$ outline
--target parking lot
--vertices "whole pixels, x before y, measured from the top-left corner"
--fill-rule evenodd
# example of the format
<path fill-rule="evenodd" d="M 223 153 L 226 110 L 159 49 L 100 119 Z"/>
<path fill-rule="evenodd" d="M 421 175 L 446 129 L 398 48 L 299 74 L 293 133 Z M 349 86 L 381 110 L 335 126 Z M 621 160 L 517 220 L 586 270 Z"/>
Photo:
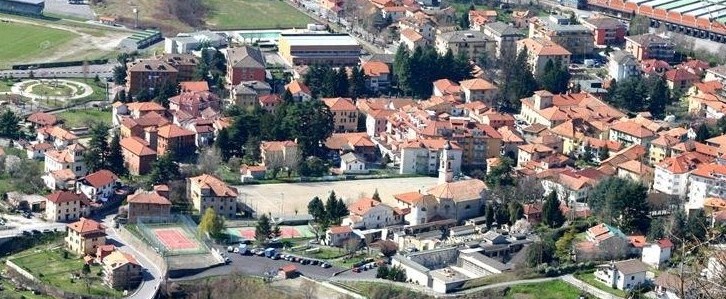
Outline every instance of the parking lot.
<path fill-rule="evenodd" d="M 2 217 L 6 219 L 5 224 L 0 230 L 0 238 L 11 237 L 19 235 L 25 231 L 30 233 L 34 230 L 38 231 L 53 230 L 65 230 L 66 224 L 62 223 L 46 222 L 39 218 L 40 214 L 36 213 L 30 218 L 26 218 L 20 215 L 10 214 L 3 214 Z"/>

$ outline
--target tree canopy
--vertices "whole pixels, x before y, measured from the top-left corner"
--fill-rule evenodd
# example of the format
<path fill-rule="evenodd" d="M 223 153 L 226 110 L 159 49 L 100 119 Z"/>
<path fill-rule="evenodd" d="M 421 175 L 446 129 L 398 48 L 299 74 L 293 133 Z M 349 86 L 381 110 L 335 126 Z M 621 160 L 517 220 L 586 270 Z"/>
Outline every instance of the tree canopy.
<path fill-rule="evenodd" d="M 444 55 L 440 55 L 433 47 L 428 47 L 424 49 L 418 47 L 411 54 L 405 47 L 405 45 L 401 45 L 396 54 L 394 62 L 394 73 L 397 79 L 399 90 L 405 95 L 410 95 L 417 98 L 429 98 L 432 93 L 432 83 L 437 80 L 442 79 L 448 79 L 457 82 L 470 78 L 472 69 L 470 64 L 469 59 L 463 51 L 456 57 L 450 49 Z"/>
<path fill-rule="evenodd" d="M 565 221 L 565 218 L 560 209 L 560 202 L 557 195 L 556 191 L 551 191 L 546 197 L 543 204 L 542 213 L 542 222 L 548 226 L 552 228 L 557 228 L 563 225 Z"/>
<path fill-rule="evenodd" d="M 650 221 L 649 214 L 650 209 L 646 201 L 647 195 L 647 189 L 640 183 L 626 179 L 615 177 L 611 177 L 600 182 L 590 193 L 588 199 L 588 203 L 594 214 L 598 216 L 600 220 L 606 223 L 616 225 L 622 230 L 627 233 L 647 233 Z"/>
<path fill-rule="evenodd" d="M 216 213 L 215 209 L 208 207 L 205 211 L 200 221 L 198 228 L 200 233 L 204 234 L 205 233 L 209 234 L 209 236 L 215 239 L 221 238 L 223 234 L 224 224 L 224 218 Z"/>

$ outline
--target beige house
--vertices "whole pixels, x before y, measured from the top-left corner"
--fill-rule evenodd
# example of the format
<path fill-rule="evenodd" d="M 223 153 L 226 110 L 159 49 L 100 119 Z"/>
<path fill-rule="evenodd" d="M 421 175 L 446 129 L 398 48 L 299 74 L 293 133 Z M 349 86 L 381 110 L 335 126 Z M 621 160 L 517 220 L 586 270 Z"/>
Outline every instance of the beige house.
<path fill-rule="evenodd" d="M 167 199 L 154 192 L 143 192 L 132 195 L 127 201 L 128 203 L 128 223 L 136 223 L 136 220 L 140 217 L 149 217 L 166 218 L 170 216 L 171 202 Z"/>
<path fill-rule="evenodd" d="M 105 227 L 101 224 L 91 219 L 81 218 L 79 221 L 72 223 L 67 226 L 67 232 L 68 234 L 65 241 L 69 251 L 81 256 L 90 255 L 96 253 L 98 247 L 105 245 L 106 238 Z"/>
<path fill-rule="evenodd" d="M 211 208 L 215 210 L 218 215 L 230 218 L 234 218 L 237 211 L 237 203 L 236 199 L 238 195 L 237 190 L 229 186 L 218 178 L 208 174 L 204 174 L 199 176 L 189 178 L 187 186 L 188 195 L 192 200 L 195 209 L 203 214 L 207 208 Z"/>
<path fill-rule="evenodd" d="M 540 38 L 529 38 L 517 41 L 517 54 L 525 48 L 527 52 L 527 60 L 535 77 L 541 76 L 545 66 L 548 61 L 559 61 L 562 67 L 567 67 L 570 63 L 571 52 L 556 43 Z"/>
<path fill-rule="evenodd" d="M 342 98 L 324 98 L 323 101 L 326 106 L 328 106 L 333 116 L 334 126 L 334 131 L 338 133 L 349 132 L 355 132 L 357 128 L 358 116 L 357 108 L 351 98 Z"/>
<path fill-rule="evenodd" d="M 112 288 L 122 290 L 131 290 L 136 288 L 142 281 L 142 267 L 131 254 L 125 253 L 118 250 L 115 250 L 103 258 L 102 262 L 104 277 L 104 283 Z"/>
<path fill-rule="evenodd" d="M 88 205 L 89 201 L 84 195 L 75 193 L 70 191 L 56 191 L 46 196 L 46 210 L 45 216 L 48 221 L 63 222 L 74 221 L 89 214 Z"/>
<path fill-rule="evenodd" d="M 288 167 L 295 167 L 301 159 L 300 155 L 298 151 L 298 146 L 296 141 L 291 141 L 262 141 L 260 147 L 260 153 L 263 165 L 267 166 L 268 169 Z"/>
<path fill-rule="evenodd" d="M 437 35 L 435 44 L 437 52 L 441 55 L 445 55 L 449 49 L 456 56 L 464 52 L 470 59 L 477 59 L 485 54 L 489 57 L 496 57 L 496 42 L 480 31 L 466 30 L 468 31 L 459 31 L 445 32 Z"/>
<path fill-rule="evenodd" d="M 459 85 L 464 94 L 466 102 L 480 101 L 485 103 L 489 106 L 493 106 L 494 100 L 497 98 L 499 90 L 495 85 L 488 81 L 480 78 L 470 79 L 459 82 Z"/>

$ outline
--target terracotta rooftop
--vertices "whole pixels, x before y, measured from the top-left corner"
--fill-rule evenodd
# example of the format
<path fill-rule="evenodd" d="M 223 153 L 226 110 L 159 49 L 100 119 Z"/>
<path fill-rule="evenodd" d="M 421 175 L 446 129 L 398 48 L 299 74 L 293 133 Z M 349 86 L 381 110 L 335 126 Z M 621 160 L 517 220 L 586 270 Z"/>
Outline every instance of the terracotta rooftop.
<path fill-rule="evenodd" d="M 170 138 L 176 138 L 184 136 L 191 136 L 196 134 L 191 131 L 177 125 L 173 124 L 169 124 L 158 128 L 158 136 L 169 139 Z"/>
<path fill-rule="evenodd" d="M 68 228 L 84 236 L 90 234 L 100 233 L 101 234 L 105 234 L 105 228 L 102 224 L 91 219 L 86 218 L 82 217 L 79 221 L 69 224 L 68 223 Z"/>
<path fill-rule="evenodd" d="M 154 149 L 150 148 L 148 143 L 144 140 L 138 137 L 134 136 L 132 137 L 123 138 L 120 142 L 120 145 L 125 149 L 129 151 L 135 155 L 140 156 L 155 155 L 158 153 Z"/>
<path fill-rule="evenodd" d="M 289 147 L 295 147 L 298 145 L 293 141 L 288 140 L 286 141 L 262 141 L 260 145 L 261 149 L 267 151 L 282 151 L 284 148 Z"/>
<path fill-rule="evenodd" d="M 203 189 L 211 189 L 213 196 L 222 197 L 237 197 L 238 194 L 236 189 L 229 186 L 221 180 L 214 176 L 205 174 L 199 176 L 190 178 L 188 179 L 194 182 Z"/>
<path fill-rule="evenodd" d="M 181 91 L 184 92 L 194 92 L 209 91 L 209 87 L 207 82 L 205 81 L 184 81 L 179 83 Z"/>
<path fill-rule="evenodd" d="M 363 69 L 364 74 L 370 77 L 378 77 L 378 76 L 390 74 L 390 70 L 387 64 L 377 61 L 371 61 L 364 63 L 361 67 L 362 71 Z"/>
<path fill-rule="evenodd" d="M 563 47 L 553 42 L 539 38 L 528 38 L 521 40 L 517 41 L 518 47 L 523 46 L 527 48 L 531 53 L 537 56 L 568 56 L 572 54 Z"/>
<path fill-rule="evenodd" d="M 476 179 L 470 179 L 468 180 L 462 180 L 440 184 L 427 190 L 427 193 L 439 199 L 450 199 L 455 202 L 472 200 L 481 198 L 483 192 L 487 189 L 486 185 L 483 181 Z"/>
<path fill-rule="evenodd" d="M 107 185 L 111 184 L 118 180 L 118 177 L 112 172 L 108 170 L 103 169 L 88 175 L 82 179 L 87 183 L 87 184 L 96 188 L 100 188 Z"/>
<path fill-rule="evenodd" d="M 57 117 L 54 115 L 49 113 L 41 112 L 37 112 L 32 114 L 27 117 L 27 121 L 41 126 L 48 126 L 55 125 L 58 121 Z"/>
<path fill-rule="evenodd" d="M 461 88 L 471 90 L 489 90 L 498 89 L 495 85 L 488 81 L 480 78 L 476 78 L 472 79 L 466 80 L 459 82 L 461 87 Z"/>
<path fill-rule="evenodd" d="M 300 93 L 304 93 L 309 95 L 311 94 L 310 90 L 305 84 L 298 80 L 294 80 L 289 83 L 289 84 L 285 85 L 285 89 L 289 91 L 293 94 Z"/>
<path fill-rule="evenodd" d="M 128 203 L 139 204 L 145 204 L 166 205 L 171 205 L 171 202 L 167 199 L 154 192 L 141 192 L 130 196 L 127 200 Z"/>
<path fill-rule="evenodd" d="M 619 131 L 628 135 L 633 136 L 639 138 L 646 138 L 650 137 L 655 136 L 654 132 L 639 124 L 635 122 L 628 120 L 624 120 L 626 121 L 621 121 L 614 124 L 611 128 L 611 130 Z"/>
<path fill-rule="evenodd" d="M 56 204 L 60 204 L 65 203 L 77 201 L 83 201 L 87 200 L 85 196 L 81 194 L 77 194 L 71 191 L 56 191 L 46 196 L 47 200 Z"/>
<path fill-rule="evenodd" d="M 339 97 L 337 98 L 322 98 L 323 102 L 329 107 L 331 111 L 356 111 L 357 109 L 351 98 L 345 98 Z"/>
<path fill-rule="evenodd" d="M 348 209 L 350 214 L 354 215 L 363 216 L 372 208 L 377 206 L 381 204 L 381 203 L 377 201 L 370 198 L 362 198 L 348 205 Z"/>
<path fill-rule="evenodd" d="M 332 234 L 339 234 L 350 233 L 352 232 L 352 228 L 349 226 L 333 226 L 328 229 L 330 230 Z"/>

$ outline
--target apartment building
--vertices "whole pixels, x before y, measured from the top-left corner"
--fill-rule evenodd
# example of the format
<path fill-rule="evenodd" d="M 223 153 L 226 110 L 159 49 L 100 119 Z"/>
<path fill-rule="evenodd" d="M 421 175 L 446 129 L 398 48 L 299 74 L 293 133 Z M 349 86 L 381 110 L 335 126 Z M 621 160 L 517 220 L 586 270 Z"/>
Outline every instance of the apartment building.
<path fill-rule="evenodd" d="M 629 52 L 640 61 L 650 59 L 662 60 L 668 62 L 673 61 L 675 54 L 675 44 L 669 40 L 669 39 L 656 34 L 649 33 L 644 35 L 629 36 L 625 37 L 626 43 L 625 50 Z"/>
<path fill-rule="evenodd" d="M 65 241 L 69 251 L 79 256 L 92 255 L 96 253 L 98 248 L 105 244 L 106 238 L 105 228 L 102 224 L 87 218 L 80 218 L 80 220 L 76 222 L 67 225 L 67 235 Z"/>
<path fill-rule="evenodd" d="M 528 38 L 517 41 L 517 53 L 525 49 L 527 52 L 527 61 L 536 77 L 541 76 L 545 66 L 548 61 L 559 62 L 561 66 L 565 67 L 570 64 L 570 59 L 573 54 L 565 48 L 551 41 L 537 37 L 533 38 Z"/>
<path fill-rule="evenodd" d="M 237 200 L 238 193 L 236 189 L 228 185 L 218 178 L 208 174 L 204 174 L 196 177 L 187 178 L 187 187 L 188 195 L 191 199 L 194 207 L 201 215 L 205 212 L 207 208 L 213 208 L 218 215 L 228 218 L 234 218 L 237 212 Z"/>
<path fill-rule="evenodd" d="M 593 34 L 589 28 L 583 25 L 577 24 L 571 24 L 569 17 L 558 15 L 551 15 L 547 17 L 536 17 L 529 23 L 529 38 L 540 38 L 551 42 L 561 46 L 574 55 L 580 56 L 585 55 L 589 55 L 594 50 L 594 39 Z"/>
<path fill-rule="evenodd" d="M 357 131 L 358 115 L 357 107 L 356 107 L 351 98 L 324 98 L 323 101 L 325 105 L 329 108 L 333 116 L 334 124 L 334 131 L 339 133 L 346 132 L 353 132 Z"/>

